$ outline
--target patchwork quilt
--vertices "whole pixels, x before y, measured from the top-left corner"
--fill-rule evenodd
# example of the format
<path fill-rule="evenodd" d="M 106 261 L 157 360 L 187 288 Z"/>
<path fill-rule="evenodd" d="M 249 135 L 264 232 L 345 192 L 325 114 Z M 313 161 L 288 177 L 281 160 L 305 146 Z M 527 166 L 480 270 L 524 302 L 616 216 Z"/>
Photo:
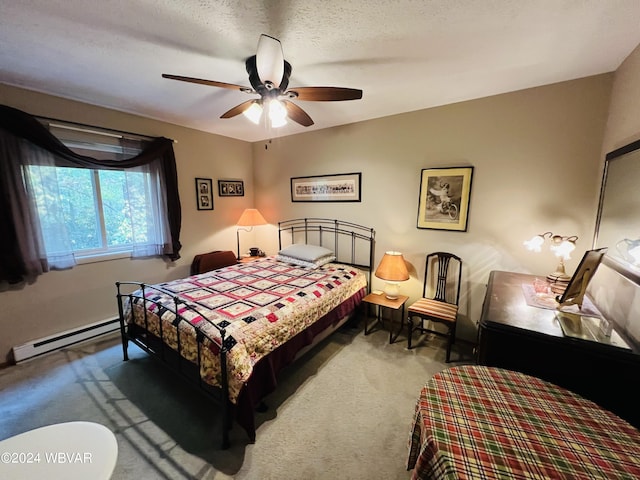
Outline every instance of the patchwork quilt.
<path fill-rule="evenodd" d="M 254 262 L 234 265 L 202 274 L 155 285 L 153 289 L 145 289 L 146 302 L 139 291 L 134 294 L 133 301 L 125 305 L 125 319 L 150 331 L 189 361 L 196 362 L 199 353 L 201 362 L 200 374 L 208 384 L 221 386 L 219 351 L 220 334 L 214 324 L 224 329 L 230 399 L 234 403 L 257 362 L 366 286 L 366 276 L 356 268 L 336 263 L 330 263 L 316 269 L 298 266 L 267 257 Z M 179 303 L 176 319 L 175 296 L 194 307 L 195 311 Z M 198 350 L 198 336 L 203 340 Z"/>

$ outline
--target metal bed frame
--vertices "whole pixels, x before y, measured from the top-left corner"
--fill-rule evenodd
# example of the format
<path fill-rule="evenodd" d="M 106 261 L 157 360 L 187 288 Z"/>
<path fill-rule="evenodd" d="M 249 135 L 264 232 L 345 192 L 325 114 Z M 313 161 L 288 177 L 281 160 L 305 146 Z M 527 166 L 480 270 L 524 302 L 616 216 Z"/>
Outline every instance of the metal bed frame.
<path fill-rule="evenodd" d="M 159 337 L 149 330 L 147 307 L 152 304 L 157 305 L 161 317 L 163 311 L 168 309 L 166 305 L 161 305 L 145 295 L 152 290 L 166 295 L 168 293 L 152 285 L 133 281 L 116 281 L 118 309 L 124 361 L 128 360 L 128 343 L 132 342 L 143 350 L 169 367 L 173 372 L 186 379 L 222 406 L 222 448 L 226 449 L 230 447 L 229 434 L 233 419 L 233 405 L 229 399 L 229 389 L 227 371 L 227 346 L 225 329 L 208 320 L 204 314 L 195 306 L 187 303 L 174 295 L 174 307 L 170 309 L 176 319 L 172 322 L 177 334 L 177 351 L 165 344 L 161 321 L 159 321 Z M 375 229 L 352 223 L 333 219 L 313 218 L 302 218 L 279 222 L 278 241 L 279 249 L 283 248 L 283 236 L 289 237 L 290 243 L 309 243 L 332 249 L 336 255 L 336 262 L 350 265 L 365 271 L 368 277 L 367 290 L 370 291 L 371 271 L 374 262 L 375 236 Z M 196 328 L 197 354 L 197 364 L 187 360 L 180 355 L 181 347 L 181 335 L 179 326 L 181 322 L 188 322 L 178 311 L 184 307 L 200 316 L 218 331 L 220 339 L 213 338 Z M 200 356 L 202 345 L 205 339 L 218 347 L 221 367 L 221 387 L 215 387 L 205 382 L 200 375 Z M 144 313 L 144 327 L 125 321 L 125 302 L 133 303 L 135 301 L 142 302 Z M 360 245 L 365 248 L 364 257 Z M 347 253 L 343 253 L 345 243 Z M 256 440 L 253 434 L 251 441 Z"/>

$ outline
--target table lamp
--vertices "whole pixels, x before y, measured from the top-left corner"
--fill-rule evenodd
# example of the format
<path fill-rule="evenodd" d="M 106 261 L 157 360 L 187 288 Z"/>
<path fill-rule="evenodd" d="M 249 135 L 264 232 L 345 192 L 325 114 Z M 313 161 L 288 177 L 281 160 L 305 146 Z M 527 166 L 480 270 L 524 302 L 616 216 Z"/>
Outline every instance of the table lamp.
<path fill-rule="evenodd" d="M 408 280 L 410 277 L 403 257 L 401 253 L 396 251 L 386 251 L 378 267 L 375 272 L 375 276 L 387 282 L 384 290 L 385 294 L 388 299 L 397 299 L 399 294 L 399 282 Z"/>
<path fill-rule="evenodd" d="M 625 238 L 626 239 L 621 240 L 616 244 L 616 248 L 625 260 L 632 264 L 636 266 L 640 265 L 640 239 L 633 240 Z"/>
<path fill-rule="evenodd" d="M 547 280 L 553 284 L 566 287 L 572 277 L 566 273 L 564 262 L 570 258 L 570 254 L 576 247 L 575 243 L 579 237 L 575 236 L 563 236 L 554 234 L 551 232 L 546 232 L 538 235 L 527 241 L 523 242 L 527 249 L 531 251 L 540 252 L 542 246 L 547 239 L 551 241 L 550 249 L 559 259 L 559 263 L 555 271 L 547 275 Z"/>
<path fill-rule="evenodd" d="M 241 230 L 247 231 L 251 231 L 253 226 L 268 224 L 264 218 L 258 210 L 254 208 L 246 208 L 242 214 L 237 223 L 237 227 L 250 227 L 248 228 L 237 228 L 237 260 L 240 261 L 241 259 L 240 251 L 239 232 Z"/>

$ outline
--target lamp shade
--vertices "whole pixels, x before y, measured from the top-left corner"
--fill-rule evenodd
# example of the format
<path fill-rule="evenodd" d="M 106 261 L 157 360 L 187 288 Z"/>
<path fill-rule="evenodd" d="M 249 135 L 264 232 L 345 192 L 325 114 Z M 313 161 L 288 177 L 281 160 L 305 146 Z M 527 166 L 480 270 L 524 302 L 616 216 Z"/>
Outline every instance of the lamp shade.
<path fill-rule="evenodd" d="M 543 235 L 537 235 L 528 240 L 524 241 L 523 243 L 528 250 L 536 252 L 540 252 L 545 239 Z"/>
<path fill-rule="evenodd" d="M 383 280 L 394 282 L 405 281 L 410 278 L 403 256 L 400 252 L 392 251 L 387 251 L 384 255 L 378 267 L 375 272 L 375 276 Z"/>
<path fill-rule="evenodd" d="M 263 83 L 270 82 L 275 87 L 279 87 L 282 81 L 284 74 L 284 57 L 282 47 L 280 41 L 268 35 L 262 34 L 259 38 L 256 55 L 256 67 L 259 78 Z"/>
<path fill-rule="evenodd" d="M 640 265 L 640 239 L 633 240 L 625 238 L 626 239 L 621 240 L 616 244 L 616 248 L 622 257 L 629 262 L 635 265 Z"/>
<path fill-rule="evenodd" d="M 245 209 L 237 223 L 238 226 L 252 226 L 263 225 L 268 224 L 264 218 L 258 210 L 253 208 L 249 208 Z"/>
<path fill-rule="evenodd" d="M 244 111 L 242 114 L 255 124 L 259 124 L 263 112 L 263 108 L 258 100 L 254 100 L 249 108 Z"/>
<path fill-rule="evenodd" d="M 269 118 L 271 122 L 271 127 L 276 128 L 286 125 L 287 111 L 284 105 L 276 98 L 273 98 L 269 103 Z"/>

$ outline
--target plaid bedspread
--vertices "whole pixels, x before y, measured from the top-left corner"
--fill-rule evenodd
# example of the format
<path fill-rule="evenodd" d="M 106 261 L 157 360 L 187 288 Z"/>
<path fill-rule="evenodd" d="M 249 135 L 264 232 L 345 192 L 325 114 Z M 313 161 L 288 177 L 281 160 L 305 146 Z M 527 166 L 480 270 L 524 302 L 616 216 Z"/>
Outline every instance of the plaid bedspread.
<path fill-rule="evenodd" d="M 409 442 L 408 469 L 414 468 L 412 479 L 640 479 L 640 432 L 618 417 L 573 393 L 539 379 L 503 369 L 480 366 L 462 366 L 448 369 L 435 375 L 420 392 Z"/>
<path fill-rule="evenodd" d="M 159 290 L 145 290 L 145 297 L 156 303 L 146 302 L 141 298 L 134 298 L 133 305 L 125 304 L 125 319 L 145 327 L 145 304 L 147 309 L 147 329 L 160 338 L 160 318 L 164 342 L 177 352 L 179 343 L 181 356 L 195 363 L 198 357 L 197 330 L 204 332 L 209 338 L 204 338 L 200 352 L 201 367 L 200 374 L 207 383 L 216 386 L 221 384 L 219 353 L 220 334 L 211 322 L 226 330 L 225 345 L 228 349 L 227 360 L 230 400 L 235 402 L 243 385 L 251 375 L 254 365 L 261 359 L 366 286 L 366 276 L 359 270 L 349 266 L 331 263 L 317 269 L 296 266 L 269 257 L 254 262 L 234 265 L 206 273 L 155 285 Z M 198 308 L 196 312 L 183 306 L 177 311 L 186 321 L 176 322 L 174 296 Z M 181 333 L 178 343 L 178 328 Z"/>

